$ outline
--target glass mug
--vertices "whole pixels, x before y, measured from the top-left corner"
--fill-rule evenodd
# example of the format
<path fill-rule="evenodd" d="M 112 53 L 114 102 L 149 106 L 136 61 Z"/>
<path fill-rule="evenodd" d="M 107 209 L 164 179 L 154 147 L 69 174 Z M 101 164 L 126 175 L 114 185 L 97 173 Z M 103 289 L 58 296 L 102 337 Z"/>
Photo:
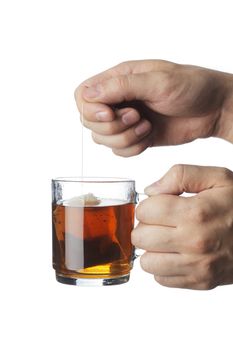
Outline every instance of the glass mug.
<path fill-rule="evenodd" d="M 135 257 L 135 249 L 131 243 L 131 232 L 134 226 L 135 205 L 139 196 L 135 190 L 135 181 L 130 179 L 118 178 L 67 177 L 65 178 L 57 178 L 52 180 L 52 214 L 53 236 L 53 268 L 55 269 L 57 281 L 67 284 L 88 286 L 113 285 L 124 283 L 128 281 Z"/>

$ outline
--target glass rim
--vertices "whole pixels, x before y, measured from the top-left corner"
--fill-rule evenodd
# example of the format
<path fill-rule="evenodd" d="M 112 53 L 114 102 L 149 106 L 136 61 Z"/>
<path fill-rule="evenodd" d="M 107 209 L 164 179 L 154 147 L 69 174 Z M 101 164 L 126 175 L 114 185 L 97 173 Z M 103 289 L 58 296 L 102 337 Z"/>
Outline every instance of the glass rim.
<path fill-rule="evenodd" d="M 135 183 L 135 180 L 127 178 L 115 177 L 103 177 L 79 176 L 73 176 L 68 177 L 57 177 L 52 179 L 52 182 L 61 182 L 72 183 L 70 182 L 77 183 Z"/>

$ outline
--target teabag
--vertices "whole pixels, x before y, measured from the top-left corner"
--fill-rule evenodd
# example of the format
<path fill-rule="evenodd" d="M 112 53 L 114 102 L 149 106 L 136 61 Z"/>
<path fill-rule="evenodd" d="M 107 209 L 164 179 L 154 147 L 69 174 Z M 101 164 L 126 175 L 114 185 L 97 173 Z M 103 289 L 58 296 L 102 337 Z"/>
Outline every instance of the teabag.
<path fill-rule="evenodd" d="M 63 202 L 62 204 L 66 206 L 75 207 L 94 206 L 96 206 L 100 204 L 101 202 L 102 201 L 91 193 L 88 193 L 83 195 L 75 197 L 74 197 L 64 201 Z"/>

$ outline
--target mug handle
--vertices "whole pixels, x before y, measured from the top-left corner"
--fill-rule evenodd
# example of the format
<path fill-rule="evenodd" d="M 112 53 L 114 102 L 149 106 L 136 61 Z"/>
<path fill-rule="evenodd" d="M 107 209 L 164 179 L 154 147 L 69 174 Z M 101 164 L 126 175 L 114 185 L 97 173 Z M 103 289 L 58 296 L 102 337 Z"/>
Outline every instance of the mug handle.
<path fill-rule="evenodd" d="M 145 199 L 149 197 L 144 193 L 140 192 L 138 192 L 136 191 L 135 199 L 135 203 L 137 204 L 139 203 L 141 198 L 139 197 L 145 197 Z M 139 248 L 135 247 L 135 249 L 133 259 L 134 260 L 141 256 L 144 252 L 145 251 Z"/>

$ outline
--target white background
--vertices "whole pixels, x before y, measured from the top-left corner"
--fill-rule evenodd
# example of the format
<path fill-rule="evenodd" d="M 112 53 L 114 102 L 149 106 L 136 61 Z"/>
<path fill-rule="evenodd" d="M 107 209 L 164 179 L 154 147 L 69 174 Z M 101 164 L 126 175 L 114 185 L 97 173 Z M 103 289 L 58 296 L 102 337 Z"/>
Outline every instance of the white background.
<path fill-rule="evenodd" d="M 80 141 L 81 129 L 73 95 L 74 88 L 85 79 L 122 61 L 133 59 L 158 58 L 204 66 L 233 73 L 232 40 L 233 25 L 230 1 L 183 1 L 153 0 L 115 1 L 105 0 L 65 1 L 55 0 L 26 1 L 0 0 L 0 105 L 1 125 L 0 129 L 1 157 L 1 242 L 0 256 L 1 276 L 0 283 L 1 303 L 0 308 L 1 328 L 0 349 L 88 349 L 205 349 L 232 349 L 233 286 L 220 287 L 208 292 L 202 292 L 165 288 L 155 283 L 152 276 L 141 271 L 137 260 L 129 283 L 120 286 L 100 288 L 80 288 L 56 283 L 51 263 L 50 178 L 58 176 L 80 175 Z M 85 131 L 85 175 L 124 176 L 136 179 L 139 191 L 158 178 L 175 163 L 189 163 L 232 167 L 232 144 L 216 139 L 200 140 L 184 146 L 151 149 L 139 156 L 127 160 L 114 156 L 111 151 L 93 143 L 89 132 Z"/>

